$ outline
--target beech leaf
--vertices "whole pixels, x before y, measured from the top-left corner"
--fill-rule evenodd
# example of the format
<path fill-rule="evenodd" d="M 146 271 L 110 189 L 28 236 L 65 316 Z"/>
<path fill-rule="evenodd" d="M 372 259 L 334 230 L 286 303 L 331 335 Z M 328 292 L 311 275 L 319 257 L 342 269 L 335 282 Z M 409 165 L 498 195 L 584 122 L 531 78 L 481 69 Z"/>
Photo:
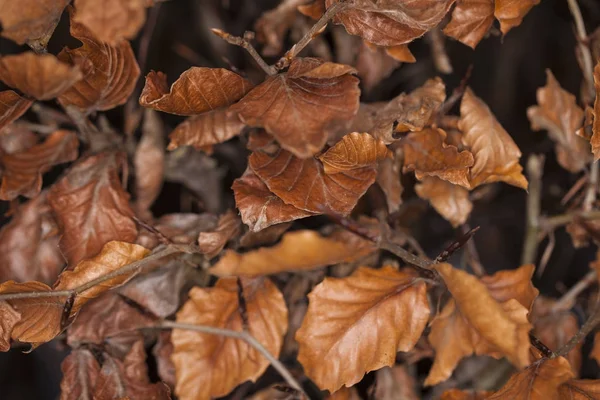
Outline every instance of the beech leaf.
<path fill-rule="evenodd" d="M 435 210 L 455 227 L 457 227 L 465 223 L 472 211 L 473 205 L 469 197 L 469 192 L 465 188 L 432 176 L 425 176 L 422 181 L 415 185 L 415 191 L 420 198 L 428 200 Z"/>
<path fill-rule="evenodd" d="M 457 3 L 452 13 L 452 17 L 450 21 L 443 30 L 445 34 L 474 49 L 490 29 L 494 21 L 494 0 L 457 0 Z"/>
<path fill-rule="evenodd" d="M 395 364 L 396 352 L 411 350 L 415 345 L 427 323 L 430 311 L 426 293 L 426 286 L 411 274 L 386 266 L 379 270 L 361 267 L 347 278 L 326 278 L 309 293 L 309 307 L 301 327 L 295 335 L 299 345 L 298 359 L 303 366 L 306 373 L 320 388 L 334 392 L 344 385 L 349 387 L 359 382 L 367 372 Z"/>
<path fill-rule="evenodd" d="M 500 22 L 500 28 L 503 34 L 505 34 L 511 29 L 521 24 L 523 19 L 533 6 L 539 4 L 540 0 L 495 0 L 495 8 L 494 15 Z"/>
<path fill-rule="evenodd" d="M 268 360 L 249 344 L 238 339 L 201 333 L 189 330 L 174 329 L 172 335 L 174 349 L 172 357 L 176 370 L 176 393 L 182 400 L 220 397 L 229 393 L 238 385 L 248 380 L 255 381 L 269 366 Z M 249 333 L 269 351 L 274 357 L 278 357 L 287 327 L 288 312 L 282 295 L 277 288 L 270 280 L 263 278 L 249 279 L 241 278 L 246 305 Z M 213 288 L 192 288 L 189 293 L 189 299 L 177 314 L 177 322 L 204 325 L 241 331 L 243 327 L 238 302 L 237 278 L 221 278 Z"/>
<path fill-rule="evenodd" d="M 344 136 L 341 140 L 317 158 L 323 163 L 324 170 L 326 174 L 334 174 L 338 173 L 375 165 L 377 162 L 387 158 L 392 158 L 392 154 L 387 148 L 384 142 L 376 139 L 367 133 L 361 133 L 355 132 Z"/>
<path fill-rule="evenodd" d="M 402 198 L 403 188 L 400 176 L 401 172 L 402 164 L 401 156 L 396 152 L 395 156 L 391 159 L 384 159 L 379 165 L 377 177 L 377 183 L 382 190 L 386 198 L 389 214 L 393 213 L 399 210 L 402 202 Z"/>
<path fill-rule="evenodd" d="M 214 231 L 206 232 L 201 232 L 198 237 L 198 245 L 201 252 L 209 259 L 213 258 L 221 252 L 227 243 L 229 241 L 237 236 L 241 232 L 240 222 L 235 212 L 230 210 L 219 218 L 218 225 Z"/>
<path fill-rule="evenodd" d="M 91 399 L 93 394 L 93 389 L 95 386 L 100 370 L 100 365 L 90 350 L 86 349 L 75 349 L 65 358 L 61 364 L 62 378 L 60 386 L 61 390 L 61 395 L 60 400 L 70 400 Z"/>
<path fill-rule="evenodd" d="M 22 97 L 12 90 L 0 91 L 0 130 L 18 118 L 26 112 L 32 104 L 33 100 Z"/>
<path fill-rule="evenodd" d="M 164 127 L 157 113 L 151 110 L 146 110 L 142 128 L 142 136 L 135 151 L 134 163 L 136 175 L 136 211 L 146 217 L 150 212 L 150 208 L 160 193 L 163 185 L 165 166 L 164 141 Z"/>
<path fill-rule="evenodd" d="M 21 318 L 21 314 L 12 307 L 11 305 L 4 301 L 0 302 L 0 351 L 5 352 L 9 351 L 11 346 L 11 342 L 10 342 L 14 326 L 18 323 Z"/>
<path fill-rule="evenodd" d="M 0 22 L 2 25 L 2 36 L 12 40 L 21 45 L 27 43 L 38 50 L 45 49 L 46 46 L 54 30 L 60 19 L 62 13 L 69 0 L 22 0 L 18 1 L 10 0 L 0 0 Z"/>

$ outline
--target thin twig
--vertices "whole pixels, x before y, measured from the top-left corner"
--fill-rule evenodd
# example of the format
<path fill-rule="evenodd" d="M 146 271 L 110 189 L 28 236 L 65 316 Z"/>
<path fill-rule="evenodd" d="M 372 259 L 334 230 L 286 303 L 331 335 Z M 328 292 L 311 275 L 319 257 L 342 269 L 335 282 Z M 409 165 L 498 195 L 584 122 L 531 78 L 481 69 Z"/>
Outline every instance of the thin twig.
<path fill-rule="evenodd" d="M 529 335 L 530 341 L 532 345 L 542 353 L 544 357 L 552 357 L 553 353 L 543 342 L 532 333 L 530 331 Z"/>
<path fill-rule="evenodd" d="M 592 209 L 597 197 L 598 185 L 599 180 L 600 176 L 600 164 L 597 162 L 593 162 L 590 166 L 590 174 L 588 184 L 582 206 L 583 211 L 589 211 Z"/>
<path fill-rule="evenodd" d="M 442 31 L 438 28 L 434 28 L 426 34 L 426 38 L 430 44 L 431 52 L 434 63 L 436 70 L 444 74 L 451 74 L 453 70 L 449 57 L 446 51 L 444 42 L 446 37 L 442 33 Z"/>
<path fill-rule="evenodd" d="M 253 39 L 254 35 L 252 32 L 246 32 L 243 37 L 234 36 L 220 29 L 213 28 L 211 30 L 213 33 L 229 43 L 243 48 L 251 55 L 256 62 L 267 75 L 274 75 L 278 72 L 274 66 L 269 66 L 259 54 L 249 41 Z"/>
<path fill-rule="evenodd" d="M 538 278 L 542 276 L 549 261 L 556 244 L 555 234 L 553 230 L 548 232 L 548 243 L 540 259 L 539 265 L 536 271 L 536 275 Z"/>
<path fill-rule="evenodd" d="M 597 281 L 597 275 L 596 270 L 592 269 L 578 282 L 573 286 L 556 301 L 551 308 L 552 312 L 564 311 L 570 309 L 574 304 L 577 297 L 592 284 Z"/>
<path fill-rule="evenodd" d="M 303 395 L 307 396 L 302 387 L 284 365 L 276 358 L 257 340 L 250 334 L 244 331 L 238 331 L 210 326 L 180 323 L 166 320 L 156 327 L 159 329 L 177 329 L 190 330 L 203 333 L 227 337 L 242 340 L 262 354 L 279 373 L 291 387 L 302 393 Z"/>
<path fill-rule="evenodd" d="M 523 247 L 521 261 L 521 265 L 530 264 L 535 263 L 539 239 L 540 223 L 542 180 L 544 161 L 544 156 L 532 154 L 529 158 L 526 167 L 529 180 L 529 184 L 527 200 L 527 224 L 525 240 Z"/>
<path fill-rule="evenodd" d="M 478 226 L 469 230 L 461 236 L 461 237 L 454 241 L 447 247 L 435 258 L 433 262 L 434 264 L 447 261 L 448 258 L 452 256 L 455 252 L 464 246 L 474 235 L 481 227 Z"/>
<path fill-rule="evenodd" d="M 592 211 L 574 212 L 554 216 L 550 217 L 542 217 L 540 220 L 540 226 L 543 230 L 548 231 L 564 225 L 566 225 L 572 222 L 576 219 L 588 220 L 595 220 L 600 219 L 600 210 L 590 210 Z"/>
<path fill-rule="evenodd" d="M 560 356 L 565 356 L 582 340 L 600 324 L 600 304 L 597 300 L 594 310 L 590 316 L 578 332 L 563 346 L 559 350 L 554 353 L 553 358 Z"/>
<path fill-rule="evenodd" d="M 583 64 L 582 67 L 584 77 L 589 98 L 592 99 L 595 97 L 595 93 L 593 77 L 593 62 L 590 49 L 587 45 L 587 35 L 581 11 L 576 0 L 567 0 L 570 11 L 574 19 L 578 42 L 578 46 L 580 50 Z"/>

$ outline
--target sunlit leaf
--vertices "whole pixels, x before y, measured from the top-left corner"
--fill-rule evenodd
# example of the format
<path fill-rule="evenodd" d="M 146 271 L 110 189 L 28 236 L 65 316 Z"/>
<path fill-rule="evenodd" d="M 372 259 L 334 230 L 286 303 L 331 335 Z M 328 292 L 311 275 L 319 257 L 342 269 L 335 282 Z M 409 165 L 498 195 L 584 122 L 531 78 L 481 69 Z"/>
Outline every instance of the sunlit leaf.
<path fill-rule="evenodd" d="M 391 153 L 386 147 L 384 142 L 376 139 L 372 136 L 366 133 L 361 133 L 355 132 L 344 136 L 341 140 L 317 158 L 323 163 L 324 170 L 326 174 L 334 174 L 346 171 L 350 171 L 361 168 L 371 166 L 386 158 L 391 158 Z"/>

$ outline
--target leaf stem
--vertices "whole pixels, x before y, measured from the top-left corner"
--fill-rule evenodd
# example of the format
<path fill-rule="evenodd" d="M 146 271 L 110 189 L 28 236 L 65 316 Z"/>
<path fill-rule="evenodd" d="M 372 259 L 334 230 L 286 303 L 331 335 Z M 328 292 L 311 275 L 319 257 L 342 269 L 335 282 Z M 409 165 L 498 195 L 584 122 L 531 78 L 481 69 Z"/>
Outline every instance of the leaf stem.
<path fill-rule="evenodd" d="M 245 32 L 244 37 L 240 37 L 232 35 L 219 29 L 214 28 L 210 30 L 213 32 L 213 33 L 229 43 L 243 48 L 247 51 L 266 74 L 270 76 L 275 74 L 278 72 L 274 66 L 269 66 L 259 54 L 250 42 L 254 37 L 254 33 L 249 31 Z"/>

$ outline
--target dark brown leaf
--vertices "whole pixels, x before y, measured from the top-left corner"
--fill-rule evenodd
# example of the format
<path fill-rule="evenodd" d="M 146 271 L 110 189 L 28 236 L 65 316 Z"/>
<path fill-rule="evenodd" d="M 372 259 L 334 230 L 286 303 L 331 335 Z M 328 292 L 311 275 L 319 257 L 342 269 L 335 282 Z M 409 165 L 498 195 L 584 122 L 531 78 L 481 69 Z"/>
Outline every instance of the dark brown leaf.
<path fill-rule="evenodd" d="M 77 400 L 92 399 L 93 392 L 100 370 L 100 366 L 92 353 L 86 349 L 75 349 L 62 361 L 61 368 L 63 376 L 60 384 L 61 390 L 61 395 L 60 400 Z"/>

